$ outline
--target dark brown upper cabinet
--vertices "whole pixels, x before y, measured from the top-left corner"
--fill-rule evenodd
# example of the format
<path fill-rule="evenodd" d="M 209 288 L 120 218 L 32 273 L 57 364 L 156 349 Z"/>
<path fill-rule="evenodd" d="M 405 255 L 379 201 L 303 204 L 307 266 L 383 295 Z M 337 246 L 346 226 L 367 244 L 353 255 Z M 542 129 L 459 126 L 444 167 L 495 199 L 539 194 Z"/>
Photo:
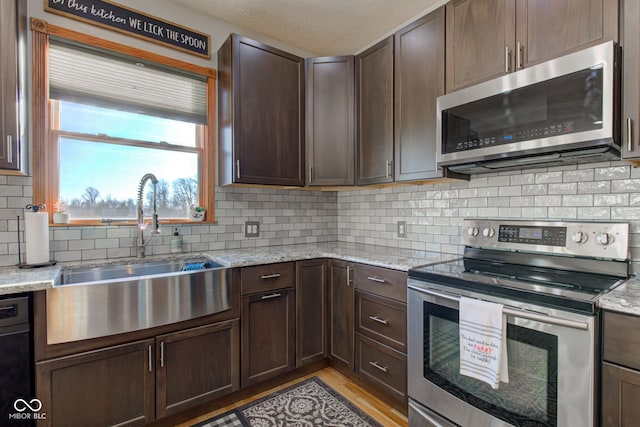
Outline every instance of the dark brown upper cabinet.
<path fill-rule="evenodd" d="M 393 35 L 378 43 L 356 56 L 356 78 L 357 92 L 356 96 L 357 120 L 357 184 L 362 185 L 394 182 L 393 157 L 394 152 L 393 141 L 393 128 L 394 118 L 393 114 L 394 58 L 394 40 Z"/>
<path fill-rule="evenodd" d="M 305 184 L 304 170 L 304 60 L 297 56 L 233 33 L 218 50 L 218 132 L 219 186 L 236 183 L 301 186 Z"/>
<path fill-rule="evenodd" d="M 355 185 L 355 121 L 354 56 L 340 56 L 338 57 L 327 57 L 309 58 L 306 62 L 307 82 L 306 91 L 307 111 L 307 185 L 318 186 Z"/>
<path fill-rule="evenodd" d="M 444 6 L 395 33 L 395 163 L 395 181 L 402 181 L 426 179 L 442 177 L 444 173 L 436 167 L 436 98 L 444 94 L 445 76 L 445 12 Z"/>
<path fill-rule="evenodd" d="M 24 134 L 25 103 L 23 67 L 24 53 L 22 49 L 26 42 L 25 29 L 26 25 L 25 10 L 25 2 L 17 0 L 10 0 L 2 3 L 0 10 L 0 58 L 0 138 L 0 170 L 8 171 L 6 173 L 19 172 L 24 167 L 22 150 Z"/>
<path fill-rule="evenodd" d="M 640 163 L 640 135 L 639 131 L 640 121 L 640 77 L 638 73 L 640 66 L 640 3 L 636 0 L 622 0 L 622 14 L 623 20 L 621 38 L 621 43 L 623 47 L 622 92 L 622 157 L 633 161 L 636 165 Z"/>
<path fill-rule="evenodd" d="M 484 81 L 600 43 L 610 40 L 617 40 L 618 28 L 618 0 L 564 0 L 546 1 L 524 0 L 453 0 L 446 4 L 446 69 L 446 90 L 449 92 Z"/>

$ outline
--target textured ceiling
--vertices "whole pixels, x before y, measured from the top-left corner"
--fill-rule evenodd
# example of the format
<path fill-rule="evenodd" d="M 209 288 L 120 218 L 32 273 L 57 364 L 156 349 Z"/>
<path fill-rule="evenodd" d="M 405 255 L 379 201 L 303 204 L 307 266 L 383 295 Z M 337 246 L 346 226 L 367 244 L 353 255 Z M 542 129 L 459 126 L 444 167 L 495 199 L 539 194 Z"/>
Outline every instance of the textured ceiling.
<path fill-rule="evenodd" d="M 442 0 L 171 0 L 172 2 L 212 16 L 237 26 L 250 30 L 321 56 L 332 55 L 353 54 L 381 38 L 419 14 L 430 9 Z"/>

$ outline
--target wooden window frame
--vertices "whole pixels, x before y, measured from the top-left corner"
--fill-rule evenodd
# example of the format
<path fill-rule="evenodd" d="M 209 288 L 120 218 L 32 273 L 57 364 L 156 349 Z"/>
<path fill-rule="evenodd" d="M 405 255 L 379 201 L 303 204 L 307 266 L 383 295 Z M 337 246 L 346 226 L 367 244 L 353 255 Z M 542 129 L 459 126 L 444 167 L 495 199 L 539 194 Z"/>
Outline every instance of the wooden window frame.
<path fill-rule="evenodd" d="M 203 67 L 67 29 L 49 24 L 43 20 L 31 18 L 31 26 L 33 41 L 32 65 L 33 87 L 32 93 L 33 123 L 32 131 L 33 177 L 33 203 L 46 203 L 50 225 L 58 225 L 53 223 L 53 208 L 58 199 L 58 191 L 57 184 L 59 176 L 59 162 L 58 153 L 51 144 L 52 126 L 52 103 L 49 99 L 48 68 L 49 36 L 56 36 L 88 45 L 124 54 L 175 68 L 206 76 L 207 80 L 207 123 L 204 127 L 202 154 L 199 158 L 198 170 L 199 174 L 199 199 L 206 209 L 205 223 L 215 223 L 215 151 L 216 143 L 215 120 L 215 88 L 216 70 Z M 63 226 L 88 225 L 107 225 L 98 220 L 74 220 L 69 224 L 59 224 Z M 161 224 L 192 223 L 185 219 L 164 219 Z M 136 220 L 116 223 L 123 225 L 135 225 Z"/>

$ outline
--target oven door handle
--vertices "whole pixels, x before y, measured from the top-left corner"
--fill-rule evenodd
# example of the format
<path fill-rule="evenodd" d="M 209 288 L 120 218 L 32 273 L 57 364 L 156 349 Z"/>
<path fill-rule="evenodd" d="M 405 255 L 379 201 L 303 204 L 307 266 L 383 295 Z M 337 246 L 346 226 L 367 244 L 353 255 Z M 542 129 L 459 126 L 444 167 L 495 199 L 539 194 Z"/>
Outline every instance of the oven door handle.
<path fill-rule="evenodd" d="M 538 313 L 510 307 L 504 305 L 503 310 L 503 314 L 510 315 L 516 317 L 528 319 L 558 326 L 562 326 L 582 330 L 589 330 L 589 326 L 588 323 L 558 318 L 542 313 Z M 411 285 L 408 285 L 408 288 L 437 297 L 456 302 L 459 302 L 461 297 L 460 295 L 444 293 Z"/>

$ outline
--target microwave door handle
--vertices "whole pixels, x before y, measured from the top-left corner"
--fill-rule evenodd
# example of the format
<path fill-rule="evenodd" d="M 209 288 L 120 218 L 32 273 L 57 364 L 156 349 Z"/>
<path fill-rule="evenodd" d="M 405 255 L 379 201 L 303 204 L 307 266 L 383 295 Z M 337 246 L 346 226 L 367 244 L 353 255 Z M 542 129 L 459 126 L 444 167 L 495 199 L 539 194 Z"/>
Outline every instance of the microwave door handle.
<path fill-rule="evenodd" d="M 504 306 L 503 310 L 503 314 L 521 318 L 524 318 L 549 324 L 583 330 L 589 330 L 589 325 L 585 322 L 581 322 L 558 318 L 545 314 L 539 314 L 535 312 L 527 311 L 515 308 Z M 445 293 L 441 291 L 435 291 L 431 289 L 420 288 L 408 285 L 409 288 L 440 298 L 459 303 L 461 297 L 460 295 Z"/>

